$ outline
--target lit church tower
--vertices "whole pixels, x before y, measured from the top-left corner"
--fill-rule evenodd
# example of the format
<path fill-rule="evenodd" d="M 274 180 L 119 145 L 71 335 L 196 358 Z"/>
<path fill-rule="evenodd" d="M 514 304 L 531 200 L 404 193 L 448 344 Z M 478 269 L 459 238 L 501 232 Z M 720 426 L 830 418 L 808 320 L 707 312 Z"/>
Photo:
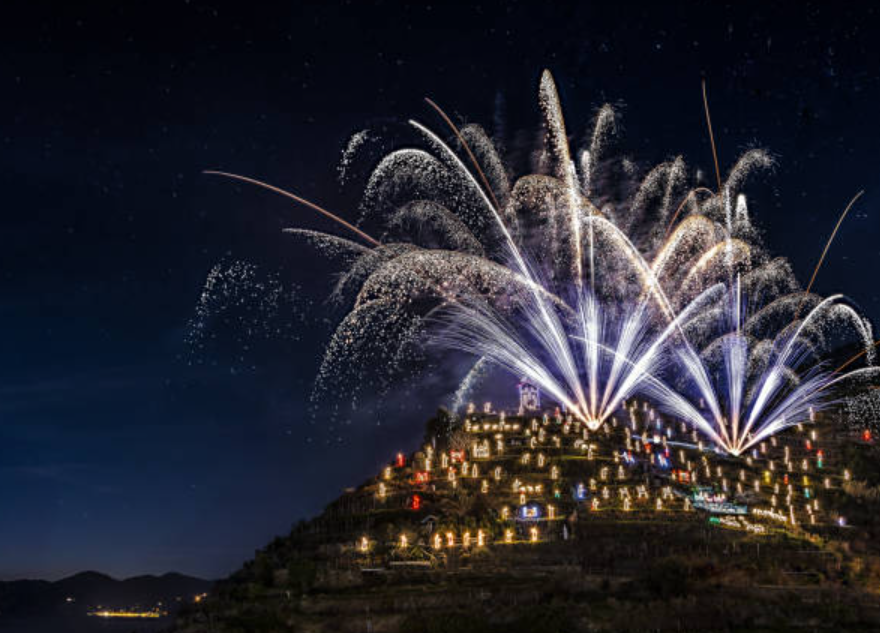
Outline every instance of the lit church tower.
<path fill-rule="evenodd" d="M 527 412 L 532 411 L 538 411 L 540 408 L 540 393 L 539 388 L 526 378 L 522 378 L 518 385 L 520 398 L 519 415 L 523 415 Z"/>

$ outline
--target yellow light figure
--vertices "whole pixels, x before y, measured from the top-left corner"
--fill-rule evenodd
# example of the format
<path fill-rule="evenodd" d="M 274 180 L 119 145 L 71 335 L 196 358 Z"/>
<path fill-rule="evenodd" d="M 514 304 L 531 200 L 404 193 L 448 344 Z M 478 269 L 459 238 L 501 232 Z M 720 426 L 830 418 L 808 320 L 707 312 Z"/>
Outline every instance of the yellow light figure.
<path fill-rule="evenodd" d="M 509 519 L 509 510 L 508 506 L 504 506 L 501 510 L 501 516 L 503 520 L 505 520 Z"/>
<path fill-rule="evenodd" d="M 623 510 L 627 512 L 630 511 L 631 507 L 631 502 L 629 497 L 625 497 L 624 500 L 623 506 Z"/>
<path fill-rule="evenodd" d="M 592 492 L 595 492 L 597 488 L 596 480 L 592 477 L 589 481 L 589 487 Z"/>
<path fill-rule="evenodd" d="M 386 487 L 384 483 L 380 483 L 378 487 L 378 497 L 381 499 L 385 499 L 386 495 Z"/>
<path fill-rule="evenodd" d="M 359 543 L 359 547 L 360 551 L 365 552 L 369 551 L 369 541 L 367 536 L 362 536 Z"/>
<path fill-rule="evenodd" d="M 483 479 L 481 485 L 481 491 L 483 494 L 487 493 L 489 489 L 489 485 L 487 480 Z"/>
<path fill-rule="evenodd" d="M 390 480 L 392 476 L 392 469 L 390 466 L 386 466 L 383 472 L 383 478 L 386 480 Z"/>
<path fill-rule="evenodd" d="M 408 545 L 408 539 L 406 535 L 407 534 L 401 534 L 399 540 L 399 545 L 402 549 L 407 547 Z"/>
<path fill-rule="evenodd" d="M 541 453 L 539 453 L 537 460 L 537 467 L 539 468 L 543 468 L 545 464 L 545 456 Z"/>
<path fill-rule="evenodd" d="M 435 533 L 433 537 L 433 548 L 439 551 L 442 547 L 442 539 L 439 533 Z"/>
<path fill-rule="evenodd" d="M 591 510 L 594 511 L 598 511 L 599 509 L 599 502 L 598 498 L 594 497 L 591 502 Z"/>
<path fill-rule="evenodd" d="M 485 545 L 485 534 L 483 530 L 481 529 L 482 530 L 478 530 L 477 537 L 477 546 L 480 547 L 484 547 Z"/>
<path fill-rule="evenodd" d="M 471 537 L 469 531 L 465 531 L 463 535 L 462 540 L 463 546 L 467 549 L 470 545 Z"/>
<path fill-rule="evenodd" d="M 607 481 L 608 477 L 608 467 L 604 465 L 600 471 L 600 479 L 603 481 Z"/>
<path fill-rule="evenodd" d="M 509 529 L 505 530 L 505 543 L 509 543 L 508 544 L 513 542 L 513 530 Z"/>
<path fill-rule="evenodd" d="M 606 500 L 610 498 L 610 494 L 609 489 L 605 485 L 602 490 L 602 495 L 603 499 L 607 499 Z"/>
<path fill-rule="evenodd" d="M 531 542 L 537 542 L 538 540 L 538 531 L 537 527 L 531 527 L 530 530 L 530 538 Z"/>
<path fill-rule="evenodd" d="M 446 534 L 446 543 L 447 547 L 451 548 L 454 547 L 455 543 L 455 536 L 453 532 L 449 531 Z"/>
<path fill-rule="evenodd" d="M 551 467 L 550 475 L 552 480 L 554 480 L 558 479 L 559 475 L 559 468 L 556 466 L 552 466 L 554 467 Z"/>
<path fill-rule="evenodd" d="M 547 509 L 548 511 L 548 518 L 549 520 L 553 520 L 556 518 L 555 515 L 556 508 L 552 505 L 548 505 Z"/>
<path fill-rule="evenodd" d="M 494 477 L 496 481 L 500 481 L 501 479 L 501 468 L 502 467 L 498 466 L 494 468 Z"/>
<path fill-rule="evenodd" d="M 656 506 L 655 506 L 657 511 L 662 511 L 663 509 L 663 504 L 662 499 L 658 497 L 656 500 Z"/>
<path fill-rule="evenodd" d="M 526 500 L 526 497 L 525 492 L 521 492 L 520 495 L 519 499 L 520 505 L 521 505 L 525 504 Z"/>

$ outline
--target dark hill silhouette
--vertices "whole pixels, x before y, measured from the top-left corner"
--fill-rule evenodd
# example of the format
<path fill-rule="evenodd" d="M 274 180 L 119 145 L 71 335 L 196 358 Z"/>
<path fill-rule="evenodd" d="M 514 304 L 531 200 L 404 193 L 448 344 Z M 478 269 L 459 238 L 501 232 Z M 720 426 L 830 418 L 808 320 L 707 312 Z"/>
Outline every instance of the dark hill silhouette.
<path fill-rule="evenodd" d="M 208 591 L 214 582 L 175 573 L 167 573 L 160 576 L 144 575 L 118 580 L 97 571 L 84 571 L 54 582 L 39 580 L 23 580 L 0 582 L 0 617 L 5 615 L 46 614 L 55 612 L 80 613 L 99 605 L 111 608 L 152 607 L 160 602 L 172 609 L 180 602 L 191 602 L 194 596 Z"/>

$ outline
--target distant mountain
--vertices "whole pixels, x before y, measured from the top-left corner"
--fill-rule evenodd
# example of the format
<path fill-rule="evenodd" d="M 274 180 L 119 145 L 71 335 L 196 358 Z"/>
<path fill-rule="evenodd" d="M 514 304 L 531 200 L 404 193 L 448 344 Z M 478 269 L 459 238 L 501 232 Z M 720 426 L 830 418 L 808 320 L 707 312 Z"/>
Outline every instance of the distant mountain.
<path fill-rule="evenodd" d="M 21 580 L 0 582 L 0 616 L 57 613 L 83 613 L 87 610 L 99 606 L 110 608 L 154 607 L 160 602 L 172 611 L 177 604 L 192 602 L 196 595 L 209 591 L 213 582 L 176 573 L 167 573 L 161 576 L 145 575 L 119 580 L 95 571 L 85 571 L 54 582 L 38 580 Z"/>

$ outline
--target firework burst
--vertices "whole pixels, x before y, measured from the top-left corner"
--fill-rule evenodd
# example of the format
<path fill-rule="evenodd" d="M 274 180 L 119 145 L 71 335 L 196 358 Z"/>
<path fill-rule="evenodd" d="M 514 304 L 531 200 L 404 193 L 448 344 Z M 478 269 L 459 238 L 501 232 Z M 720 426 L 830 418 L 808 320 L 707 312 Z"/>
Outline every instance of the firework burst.
<path fill-rule="evenodd" d="M 540 79 L 539 96 L 545 134 L 534 154 L 536 169 L 514 180 L 491 139 L 478 125 L 458 126 L 430 100 L 452 138 L 448 141 L 421 122 L 409 121 L 409 145 L 377 158 L 367 178 L 357 224 L 284 190 L 247 177 L 211 171 L 268 188 L 318 211 L 356 239 L 291 228 L 290 235 L 308 240 L 347 265 L 330 296 L 348 310 L 328 345 L 316 384 L 318 398 L 347 371 L 358 379 L 351 389 L 354 398 L 365 374 L 350 367 L 382 368 L 383 389 L 393 388 L 392 374 L 412 360 L 407 351 L 428 340 L 439 354 L 451 348 L 474 356 L 474 364 L 455 393 L 456 402 L 464 402 L 469 387 L 492 366 L 528 379 L 590 427 L 598 427 L 636 393 L 652 398 L 667 414 L 684 422 L 734 456 L 831 403 L 831 388 L 852 376 L 873 376 L 873 345 L 869 323 L 838 296 L 822 299 L 802 290 L 785 259 L 771 259 L 755 233 L 742 189 L 750 174 L 772 164 L 762 150 L 748 150 L 724 178 L 715 158 L 716 190 L 693 180 L 681 156 L 651 169 L 640 182 L 633 182 L 633 161 L 608 156 L 607 146 L 616 129 L 616 116 L 610 105 L 600 108 L 586 149 L 572 151 L 554 78 L 546 71 Z M 340 175 L 349 181 L 373 144 L 370 130 L 358 132 L 344 152 Z M 828 361 L 851 340 L 859 343 L 861 368 L 846 374 L 829 371 Z"/>

